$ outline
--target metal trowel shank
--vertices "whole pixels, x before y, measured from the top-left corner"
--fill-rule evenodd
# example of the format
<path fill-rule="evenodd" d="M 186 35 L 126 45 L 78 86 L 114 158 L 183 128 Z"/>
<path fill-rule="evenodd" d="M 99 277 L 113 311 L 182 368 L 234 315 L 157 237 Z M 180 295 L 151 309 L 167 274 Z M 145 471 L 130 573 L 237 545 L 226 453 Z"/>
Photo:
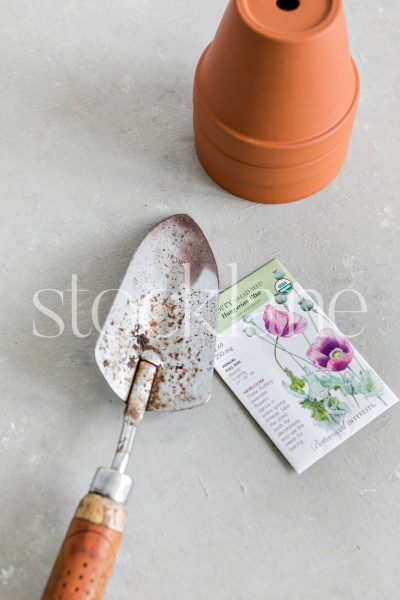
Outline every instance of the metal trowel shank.
<path fill-rule="evenodd" d="M 153 351 L 160 357 L 161 365 L 157 372 L 147 407 L 148 410 L 177 410 L 189 408 L 207 402 L 211 394 L 218 298 L 218 276 L 216 263 L 211 249 L 199 226 L 188 215 L 175 215 L 159 223 L 148 233 L 135 253 L 105 322 L 96 347 L 96 362 L 113 391 L 124 401 L 128 400 L 140 358 Z"/>

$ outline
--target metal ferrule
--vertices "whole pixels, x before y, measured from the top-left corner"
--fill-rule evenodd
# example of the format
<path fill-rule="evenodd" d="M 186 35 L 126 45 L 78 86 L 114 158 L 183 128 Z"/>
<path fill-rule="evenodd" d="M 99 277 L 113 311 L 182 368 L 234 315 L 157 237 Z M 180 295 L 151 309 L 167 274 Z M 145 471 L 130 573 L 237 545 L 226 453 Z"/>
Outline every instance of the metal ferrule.
<path fill-rule="evenodd" d="M 97 469 L 90 487 L 90 492 L 98 494 L 109 498 L 121 504 L 126 504 L 133 487 L 133 481 L 131 477 L 111 468 L 101 467 Z"/>

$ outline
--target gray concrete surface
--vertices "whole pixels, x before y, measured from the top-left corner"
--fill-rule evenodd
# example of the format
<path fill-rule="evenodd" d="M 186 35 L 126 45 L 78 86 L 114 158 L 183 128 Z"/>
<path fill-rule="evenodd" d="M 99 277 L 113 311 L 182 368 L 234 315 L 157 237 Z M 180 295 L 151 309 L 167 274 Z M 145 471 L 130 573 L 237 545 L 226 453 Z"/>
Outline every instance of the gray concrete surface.
<path fill-rule="evenodd" d="M 392 388 L 399 394 L 400 281 L 399 276 L 399 87 L 400 5 L 398 0 L 372 2 L 346 1 L 352 49 L 362 75 L 362 96 L 349 161 L 335 182 L 310 200 L 286 206 L 263 206 L 236 199 L 217 187 L 203 172 L 194 154 L 191 121 L 191 89 L 195 62 L 215 31 L 226 0 L 127 1 L 3 0 L 0 6 L 1 294 L 0 507 L 0 599 L 27 600 L 38 598 L 76 503 L 86 491 L 96 465 L 108 464 L 120 426 L 121 407 L 97 372 L 93 356 L 96 333 L 78 339 L 71 331 L 71 297 L 48 292 L 47 300 L 65 319 L 65 332 L 54 340 L 33 336 L 33 319 L 40 333 L 54 334 L 58 330 L 33 307 L 32 296 L 40 288 L 69 289 L 73 272 L 86 292 L 79 294 L 79 325 L 84 335 L 89 331 L 91 302 L 100 290 L 117 286 L 133 251 L 146 229 L 160 218 L 181 211 L 190 213 L 203 227 L 217 256 L 223 287 L 230 283 L 229 263 L 238 262 L 239 275 L 245 275 L 276 255 L 305 285 L 321 290 L 327 303 L 340 288 L 356 288 L 367 298 L 368 314 L 342 314 L 338 322 L 347 332 L 365 328 L 355 343 Z M 396 599 L 400 582 L 400 410 L 396 407 L 301 476 L 292 471 L 217 376 L 213 402 L 195 412 L 173 415 L 150 415 L 142 426 L 130 470 L 137 483 L 130 504 L 130 520 L 107 595 L 108 600 L 283 600 Z M 341 310 L 358 308 L 354 295 L 342 297 Z"/>

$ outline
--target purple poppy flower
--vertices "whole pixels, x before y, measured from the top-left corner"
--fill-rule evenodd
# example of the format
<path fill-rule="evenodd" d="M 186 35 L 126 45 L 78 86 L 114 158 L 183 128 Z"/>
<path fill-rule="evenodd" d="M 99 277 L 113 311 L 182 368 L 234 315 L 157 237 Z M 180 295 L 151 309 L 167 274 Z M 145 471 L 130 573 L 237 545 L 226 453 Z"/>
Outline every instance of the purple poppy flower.
<path fill-rule="evenodd" d="M 280 337 L 290 337 L 303 332 L 307 327 L 308 324 L 306 319 L 296 313 L 284 312 L 276 309 L 273 305 L 268 304 L 265 308 L 263 318 L 266 329 L 270 334 Z"/>
<path fill-rule="evenodd" d="M 321 333 L 307 351 L 307 355 L 317 368 L 333 372 L 344 371 L 349 365 L 353 358 L 354 350 L 348 340 L 338 332 L 330 328 L 326 328 Z"/>

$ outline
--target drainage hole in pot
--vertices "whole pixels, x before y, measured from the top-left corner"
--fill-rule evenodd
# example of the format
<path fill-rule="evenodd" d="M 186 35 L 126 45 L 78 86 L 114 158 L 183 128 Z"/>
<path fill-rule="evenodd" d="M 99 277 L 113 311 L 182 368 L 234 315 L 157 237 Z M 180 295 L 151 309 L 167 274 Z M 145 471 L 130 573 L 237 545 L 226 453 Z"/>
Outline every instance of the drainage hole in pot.
<path fill-rule="evenodd" d="M 287 11 L 291 11 L 297 9 L 300 5 L 300 0 L 276 0 L 276 5 L 281 9 Z"/>

